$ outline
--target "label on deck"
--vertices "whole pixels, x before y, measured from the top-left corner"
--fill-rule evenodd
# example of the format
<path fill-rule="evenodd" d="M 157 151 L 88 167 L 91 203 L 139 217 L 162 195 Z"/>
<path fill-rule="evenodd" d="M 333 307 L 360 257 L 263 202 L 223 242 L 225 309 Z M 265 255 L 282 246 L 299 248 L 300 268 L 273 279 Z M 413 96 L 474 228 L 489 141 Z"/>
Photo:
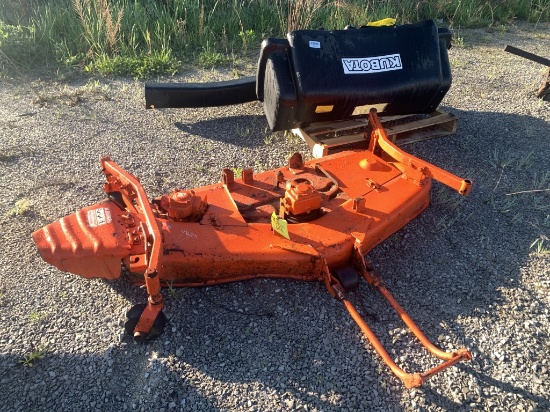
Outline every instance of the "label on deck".
<path fill-rule="evenodd" d="M 274 231 L 287 239 L 291 240 L 290 239 L 288 231 L 288 224 L 286 220 L 278 217 L 274 211 L 271 216 L 271 224 L 272 228 Z"/>
<path fill-rule="evenodd" d="M 108 208 L 100 208 L 93 210 L 89 210 L 87 213 L 88 227 L 97 227 L 112 222 L 112 219 L 110 211 Z"/>

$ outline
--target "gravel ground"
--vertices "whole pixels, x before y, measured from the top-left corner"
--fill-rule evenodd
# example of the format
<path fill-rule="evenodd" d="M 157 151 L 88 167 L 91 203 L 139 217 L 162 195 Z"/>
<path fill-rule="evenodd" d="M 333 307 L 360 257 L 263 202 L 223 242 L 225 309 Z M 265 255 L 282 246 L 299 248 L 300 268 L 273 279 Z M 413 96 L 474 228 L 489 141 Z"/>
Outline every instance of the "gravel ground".
<path fill-rule="evenodd" d="M 550 409 L 549 397 L 550 211 L 550 103 L 537 100 L 533 93 L 540 84 L 543 67 L 501 51 L 507 43 L 550 58 L 550 25 L 523 25 L 500 30 L 460 30 L 450 55 L 455 81 L 441 107 L 460 116 L 457 134 L 408 146 L 410 152 L 457 174 L 475 180 L 472 195 L 462 200 L 452 191 L 436 183 L 431 206 L 420 217 L 369 254 L 390 289 L 424 331 L 447 351 L 466 345 L 475 358 L 436 376 L 421 389 L 406 390 L 375 354 L 339 302 L 331 298 L 322 285 L 270 280 L 258 280 L 213 287 L 167 291 L 166 313 L 171 322 L 162 338 L 147 345 L 138 345 L 121 332 L 125 311 L 133 304 L 144 301 L 145 293 L 122 279 L 112 282 L 82 279 L 50 267 L 40 259 L 29 236 L 35 229 L 103 198 L 99 156 L 106 153 L 139 178 L 151 197 L 176 187 L 191 187 L 217 181 L 222 167 L 253 167 L 257 170 L 280 166 L 292 151 L 309 152 L 299 139 L 269 132 L 259 103 L 213 109 L 145 111 L 142 82 L 75 79 L 24 82 L 6 79 L 0 84 L 0 244 L 0 314 L 3 333 L 0 337 L 0 409 L 5 411 L 172 410 L 200 411 L 333 410 L 452 410 L 529 411 Z M 369 317 L 368 321 L 406 370 L 422 370 L 434 365 L 384 301 L 365 284 L 351 297 Z M 226 79 L 234 73 L 189 73 L 185 79 Z M 254 62 L 233 69 L 251 75 Z"/>

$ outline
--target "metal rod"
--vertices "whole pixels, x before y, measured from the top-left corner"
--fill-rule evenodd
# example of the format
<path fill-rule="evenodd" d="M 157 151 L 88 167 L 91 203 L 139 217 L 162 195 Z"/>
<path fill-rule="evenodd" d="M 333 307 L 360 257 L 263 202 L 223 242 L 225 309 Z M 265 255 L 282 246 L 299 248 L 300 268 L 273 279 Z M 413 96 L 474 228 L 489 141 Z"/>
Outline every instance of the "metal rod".
<path fill-rule="evenodd" d="M 550 67 L 550 59 L 548 59 L 520 49 L 509 45 L 507 45 L 504 50 L 505 51 L 518 56 L 535 62 L 546 66 Z"/>
<path fill-rule="evenodd" d="M 414 388 L 419 387 L 423 384 L 425 379 L 423 379 L 421 373 L 407 373 L 396 364 L 378 339 L 374 333 L 362 318 L 350 301 L 344 298 L 343 302 L 345 306 L 352 318 L 360 328 L 363 333 L 369 340 L 372 346 L 382 359 L 388 366 L 396 376 L 402 380 L 407 388 Z"/>

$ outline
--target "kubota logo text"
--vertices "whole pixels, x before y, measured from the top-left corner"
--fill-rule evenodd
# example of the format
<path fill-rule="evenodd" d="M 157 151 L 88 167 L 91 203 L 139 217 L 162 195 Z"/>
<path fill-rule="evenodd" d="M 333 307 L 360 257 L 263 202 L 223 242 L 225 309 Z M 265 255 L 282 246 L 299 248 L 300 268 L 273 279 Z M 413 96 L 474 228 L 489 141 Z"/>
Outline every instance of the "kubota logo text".
<path fill-rule="evenodd" d="M 392 54 L 383 56 L 363 58 L 342 58 L 343 69 L 345 74 L 356 74 L 382 72 L 403 69 L 400 54 Z"/>

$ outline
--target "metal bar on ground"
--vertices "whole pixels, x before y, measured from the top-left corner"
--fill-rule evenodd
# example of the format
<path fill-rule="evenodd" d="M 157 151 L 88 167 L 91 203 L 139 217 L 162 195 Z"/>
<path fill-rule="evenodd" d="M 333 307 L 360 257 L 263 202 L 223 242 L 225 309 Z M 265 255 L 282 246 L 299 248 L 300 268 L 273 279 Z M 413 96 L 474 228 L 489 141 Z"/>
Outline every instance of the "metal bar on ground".
<path fill-rule="evenodd" d="M 546 66 L 550 67 L 550 60 L 532 53 L 523 50 L 509 45 L 507 45 L 504 50 L 505 51 L 518 56 L 535 62 Z"/>

